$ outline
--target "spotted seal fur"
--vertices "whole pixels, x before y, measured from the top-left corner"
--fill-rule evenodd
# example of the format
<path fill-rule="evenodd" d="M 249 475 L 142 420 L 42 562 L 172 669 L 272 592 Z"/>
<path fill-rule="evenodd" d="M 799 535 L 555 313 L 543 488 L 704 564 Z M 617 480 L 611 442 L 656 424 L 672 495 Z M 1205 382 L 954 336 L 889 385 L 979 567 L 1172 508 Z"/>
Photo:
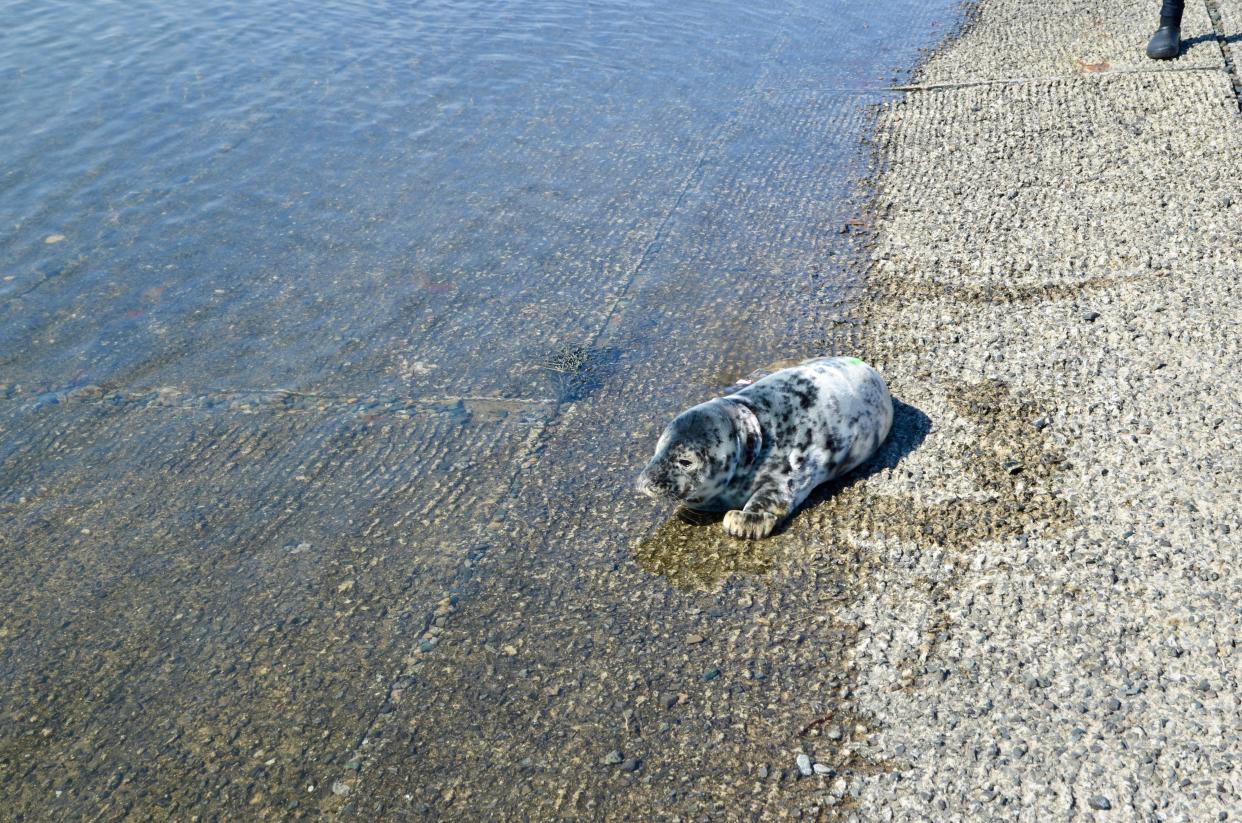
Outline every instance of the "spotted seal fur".
<path fill-rule="evenodd" d="M 872 455 L 890 432 L 894 408 L 884 380 L 876 370 L 854 357 L 817 358 L 773 373 L 741 389 L 693 407 L 677 416 L 661 435 L 653 457 L 635 481 L 639 491 L 654 498 L 675 500 L 691 510 L 726 511 L 722 526 L 729 535 L 756 539 L 768 536 L 785 517 L 794 511 L 817 485 L 850 471 Z"/>

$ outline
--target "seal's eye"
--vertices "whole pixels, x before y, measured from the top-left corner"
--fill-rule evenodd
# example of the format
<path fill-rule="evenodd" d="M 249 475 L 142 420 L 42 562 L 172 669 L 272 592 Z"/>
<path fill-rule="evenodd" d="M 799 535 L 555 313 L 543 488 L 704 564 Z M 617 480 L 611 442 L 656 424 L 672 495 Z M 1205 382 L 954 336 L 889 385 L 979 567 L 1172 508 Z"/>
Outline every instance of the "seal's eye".
<path fill-rule="evenodd" d="M 694 465 L 694 461 L 686 457 L 682 457 L 677 460 L 677 462 L 680 466 L 688 468 Z"/>

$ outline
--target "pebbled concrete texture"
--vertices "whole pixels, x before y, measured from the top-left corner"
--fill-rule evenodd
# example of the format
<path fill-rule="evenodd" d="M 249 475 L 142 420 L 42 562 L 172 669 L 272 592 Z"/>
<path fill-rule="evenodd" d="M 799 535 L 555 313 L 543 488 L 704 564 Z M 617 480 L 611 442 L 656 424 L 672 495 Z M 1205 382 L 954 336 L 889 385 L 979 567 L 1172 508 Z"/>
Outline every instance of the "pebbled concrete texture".
<path fill-rule="evenodd" d="M 866 493 L 877 502 L 902 493 L 942 504 L 957 497 L 1008 505 L 1009 527 L 981 524 L 982 540 L 919 540 L 876 517 L 871 538 L 851 541 L 868 560 L 866 583 L 841 616 L 859 632 L 851 653 L 857 713 L 876 720 L 870 751 L 892 768 L 852 783 L 853 820 L 1226 820 L 1242 814 L 1242 578 L 1237 561 L 1242 545 L 1242 415 L 1239 411 L 1242 325 L 1242 117 L 1216 41 L 1205 41 L 1173 65 L 1144 64 L 1134 32 L 1120 61 L 1107 41 L 1090 59 L 1134 64 L 1135 73 L 1078 76 L 1060 59 L 1078 46 L 1035 4 L 997 0 L 979 5 L 973 28 L 922 68 L 920 81 L 960 78 L 969 64 L 976 80 L 1009 82 L 917 92 L 884 110 L 878 125 L 877 230 L 869 275 L 865 345 L 898 394 L 934 421 L 922 445 L 893 469 L 866 478 Z M 952 396 L 963 384 L 1002 391 L 1020 403 L 1003 421 L 966 420 Z M 1015 488 L 1009 500 L 968 479 L 972 462 L 1008 463 Z M 1009 63 L 1014 38 L 1057 58 L 1033 71 Z M 1001 426 L 1001 450 L 978 448 L 979 434 Z M 1092 12 L 1111 20 L 1135 4 L 1102 2 Z M 1206 22 L 1203 4 L 1191 3 L 1187 19 Z"/>
<path fill-rule="evenodd" d="M 1144 52 L 1147 41 L 1158 24 L 1160 3 L 1147 0 L 1115 0 L 1108 2 L 1064 0 L 1027 9 L 1019 4 L 981 3 L 972 7 L 973 20 L 965 33 L 921 68 L 913 84 L 935 85 L 1068 77 L 1136 71 L 1145 73 L 1223 67 L 1222 55 L 1203 0 L 1187 2 L 1182 24 L 1183 54 L 1177 61 L 1150 62 Z"/>

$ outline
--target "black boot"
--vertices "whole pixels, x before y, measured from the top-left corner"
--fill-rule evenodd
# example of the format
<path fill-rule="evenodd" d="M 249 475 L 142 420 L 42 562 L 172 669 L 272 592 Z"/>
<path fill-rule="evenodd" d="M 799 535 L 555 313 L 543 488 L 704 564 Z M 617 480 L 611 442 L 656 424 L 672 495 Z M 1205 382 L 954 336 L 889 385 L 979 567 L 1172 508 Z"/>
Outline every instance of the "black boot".
<path fill-rule="evenodd" d="M 1148 58 L 1159 60 L 1165 60 L 1177 58 L 1180 52 L 1180 27 L 1175 25 L 1162 24 L 1153 35 L 1149 41 L 1146 51 Z"/>
<path fill-rule="evenodd" d="M 1180 26 L 1184 9 L 1184 0 L 1163 0 L 1160 15 L 1160 25 L 1149 41 L 1146 51 L 1148 58 L 1162 60 L 1173 59 L 1179 56 L 1180 50 Z"/>

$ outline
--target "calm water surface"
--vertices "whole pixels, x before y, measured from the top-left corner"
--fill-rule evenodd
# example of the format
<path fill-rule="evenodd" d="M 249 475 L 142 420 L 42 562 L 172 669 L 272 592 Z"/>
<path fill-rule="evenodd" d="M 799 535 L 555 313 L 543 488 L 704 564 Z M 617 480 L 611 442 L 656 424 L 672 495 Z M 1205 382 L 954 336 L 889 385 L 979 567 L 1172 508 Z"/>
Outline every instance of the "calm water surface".
<path fill-rule="evenodd" d="M 716 2 L 497 2 L 42 0 L 4 3 L 0 16 L 0 688 L 0 795 L 13 819 L 586 819 L 726 819 L 822 815 L 827 781 L 783 779 L 800 749 L 844 775 L 889 767 L 866 754 L 862 721 L 839 744 L 798 734 L 818 717 L 850 718 L 849 628 L 831 617 L 859 583 L 855 557 L 802 517 L 773 540 L 746 544 L 676 520 L 629 489 L 661 426 L 674 413 L 770 361 L 843 351 L 865 215 L 868 111 L 960 17 L 951 0 Z"/>
<path fill-rule="evenodd" d="M 704 289 L 728 278 L 806 278 L 805 245 L 814 244 L 823 278 L 839 277 L 820 240 L 802 233 L 777 260 L 758 260 L 727 244 L 713 249 L 710 276 L 683 270 L 656 241 L 695 194 L 730 185 L 715 169 L 770 189 L 774 170 L 815 187 L 800 199 L 772 200 L 786 232 L 835 231 L 836 211 L 858 154 L 862 107 L 894 76 L 950 17 L 929 2 L 496 2 L 109 2 L 7 3 L 0 63 L 0 377 L 36 392 L 85 383 L 121 386 L 260 387 L 384 395 L 546 395 L 526 367 L 560 346 L 627 342 L 599 338 L 641 269 L 655 277 L 700 277 Z M 731 221 L 739 237 L 770 228 L 723 198 L 702 220 Z M 814 127 L 791 131 L 774 121 L 800 108 L 824 112 Z"/>

